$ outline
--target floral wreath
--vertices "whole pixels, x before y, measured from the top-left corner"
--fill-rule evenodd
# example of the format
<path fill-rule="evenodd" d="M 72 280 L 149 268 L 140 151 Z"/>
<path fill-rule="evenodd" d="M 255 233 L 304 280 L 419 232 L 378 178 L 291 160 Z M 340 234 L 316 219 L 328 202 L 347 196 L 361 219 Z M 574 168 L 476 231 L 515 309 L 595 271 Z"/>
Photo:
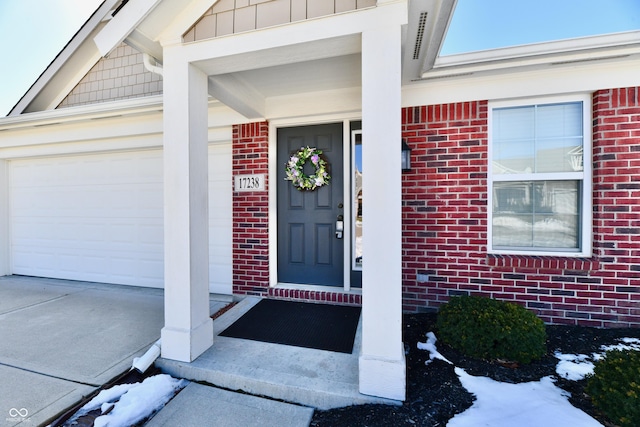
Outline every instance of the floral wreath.
<path fill-rule="evenodd" d="M 315 148 L 308 147 L 303 147 L 297 152 L 292 155 L 286 165 L 286 180 L 292 181 L 293 186 L 302 191 L 308 190 L 310 191 L 328 184 L 331 178 L 328 172 L 328 165 L 322 154 L 322 150 Z M 309 160 L 315 167 L 315 173 L 308 176 L 304 174 L 303 170 L 304 166 Z"/>

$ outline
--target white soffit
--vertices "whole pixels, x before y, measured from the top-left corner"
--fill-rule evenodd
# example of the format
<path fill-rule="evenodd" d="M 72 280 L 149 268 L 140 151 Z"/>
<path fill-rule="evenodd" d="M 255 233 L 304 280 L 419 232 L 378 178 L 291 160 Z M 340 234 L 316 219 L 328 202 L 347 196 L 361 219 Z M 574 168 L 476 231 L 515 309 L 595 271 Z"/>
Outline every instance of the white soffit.
<path fill-rule="evenodd" d="M 441 48 L 448 26 L 456 4 L 458 0 L 410 0 L 409 5 L 408 22 L 403 49 L 403 82 L 406 83 L 419 77 L 427 70 L 432 68 Z"/>

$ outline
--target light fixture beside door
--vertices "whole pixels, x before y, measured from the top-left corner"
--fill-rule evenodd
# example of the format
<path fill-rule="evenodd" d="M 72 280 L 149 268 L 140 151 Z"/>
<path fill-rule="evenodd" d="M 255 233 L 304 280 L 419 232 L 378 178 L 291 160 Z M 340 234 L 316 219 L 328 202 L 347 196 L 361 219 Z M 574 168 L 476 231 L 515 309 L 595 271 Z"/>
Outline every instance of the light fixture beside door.
<path fill-rule="evenodd" d="M 411 149 L 404 138 L 401 142 L 402 143 L 401 148 L 401 162 L 402 170 L 403 172 L 412 170 L 411 169 L 410 159 L 411 155 Z"/>

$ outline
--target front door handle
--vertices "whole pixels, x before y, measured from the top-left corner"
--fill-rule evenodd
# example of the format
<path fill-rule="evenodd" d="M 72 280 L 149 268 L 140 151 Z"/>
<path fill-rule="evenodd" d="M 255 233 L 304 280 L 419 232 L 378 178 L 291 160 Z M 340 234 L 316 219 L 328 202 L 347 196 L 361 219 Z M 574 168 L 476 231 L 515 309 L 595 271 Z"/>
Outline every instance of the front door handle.
<path fill-rule="evenodd" d="M 342 215 L 338 215 L 336 223 L 336 229 L 335 234 L 337 239 L 341 239 L 343 238 L 344 224 L 343 217 Z"/>

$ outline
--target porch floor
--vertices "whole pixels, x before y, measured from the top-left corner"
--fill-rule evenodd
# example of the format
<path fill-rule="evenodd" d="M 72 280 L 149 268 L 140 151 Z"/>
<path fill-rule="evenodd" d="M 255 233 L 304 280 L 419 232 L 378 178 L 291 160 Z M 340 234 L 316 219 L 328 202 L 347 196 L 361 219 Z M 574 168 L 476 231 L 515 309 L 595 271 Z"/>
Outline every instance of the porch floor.
<path fill-rule="evenodd" d="M 262 396 L 294 403 L 319 409 L 328 409 L 366 403 L 401 404 L 401 402 L 360 394 L 358 390 L 358 361 L 361 347 L 362 325 L 360 321 L 356 335 L 353 352 L 349 354 L 339 353 L 219 336 L 219 334 L 261 300 L 256 297 L 247 297 L 214 321 L 214 345 L 190 364 L 161 358 L 156 361 L 156 366 L 173 376 L 206 383 L 229 390 L 240 390 L 253 395 Z"/>

